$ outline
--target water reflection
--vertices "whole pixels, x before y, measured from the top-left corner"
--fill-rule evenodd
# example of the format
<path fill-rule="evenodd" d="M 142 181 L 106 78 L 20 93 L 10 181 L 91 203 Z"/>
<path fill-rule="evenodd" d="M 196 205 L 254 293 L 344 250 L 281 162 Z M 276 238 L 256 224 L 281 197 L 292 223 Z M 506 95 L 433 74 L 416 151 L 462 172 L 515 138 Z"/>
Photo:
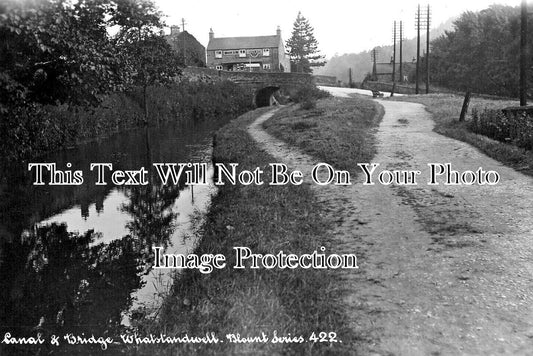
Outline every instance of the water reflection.
<path fill-rule="evenodd" d="M 69 232 L 66 225 L 53 223 L 25 234 L 17 245 L 19 259 L 5 259 L 2 268 L 2 275 L 14 276 L 8 296 L 4 293 L 2 305 L 2 327 L 14 335 L 23 335 L 28 336 L 40 331 L 45 335 L 61 335 L 70 332 L 89 335 L 96 332 L 101 335 L 114 335 L 120 331 L 121 311 L 130 308 L 132 304 L 131 291 L 140 288 L 142 284 L 138 266 L 138 249 L 136 240 L 129 235 L 108 244 L 91 245 L 96 237 L 92 230 L 82 234 Z M 14 253 L 6 255 L 10 257 L 15 257 Z M 21 352 L 28 351 L 26 346 Z M 25 260 L 20 259 L 25 256 Z"/>
<path fill-rule="evenodd" d="M 183 182 L 176 186 L 162 186 L 153 178 L 148 185 L 128 188 L 110 186 L 96 186 L 89 178 L 82 186 L 31 186 L 31 178 L 25 167 L 3 167 L 0 184 L 0 330 L 2 337 L 7 331 L 16 336 L 34 336 L 38 332 L 63 335 L 70 332 L 89 335 L 116 336 L 138 316 L 153 312 L 158 297 L 168 286 L 171 276 L 152 271 L 153 246 L 162 246 L 174 253 L 184 253 L 194 247 L 194 240 L 183 238 L 192 234 L 190 217 L 196 210 L 205 211 L 214 187 L 204 186 L 186 187 Z M 152 162 L 210 162 L 211 132 L 224 122 L 190 127 L 167 126 L 159 129 L 138 130 L 94 144 L 86 145 L 74 150 L 43 158 L 41 162 L 56 162 L 60 168 L 70 162 L 74 168 L 88 172 L 90 162 L 111 162 L 116 169 L 137 169 L 142 166 L 150 167 Z M 25 345 L 21 348 L 9 348 L 10 353 L 27 354 L 38 350 Z M 77 349 L 70 347 L 65 349 L 53 348 L 54 353 L 73 354 Z M 84 345 L 81 352 L 87 354 L 91 349 Z"/>

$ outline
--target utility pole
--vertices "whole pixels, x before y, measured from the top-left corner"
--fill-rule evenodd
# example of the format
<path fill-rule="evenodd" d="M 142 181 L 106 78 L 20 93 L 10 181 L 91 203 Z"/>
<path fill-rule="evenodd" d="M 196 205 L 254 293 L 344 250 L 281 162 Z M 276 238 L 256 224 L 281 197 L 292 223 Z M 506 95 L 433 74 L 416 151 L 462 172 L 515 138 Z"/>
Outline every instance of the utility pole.
<path fill-rule="evenodd" d="M 397 27 L 396 25 L 396 21 L 394 21 L 393 30 L 393 49 L 392 68 L 392 84 L 391 97 L 394 96 L 396 78 L 395 78 L 396 58 L 396 31 Z"/>
<path fill-rule="evenodd" d="M 352 77 L 352 68 L 349 68 L 349 87 L 351 88 L 353 84 Z"/>
<path fill-rule="evenodd" d="M 430 44 L 430 6 L 428 3 L 427 8 L 427 16 L 426 31 L 427 29 L 426 35 L 427 33 L 426 40 L 426 94 L 429 94 L 430 72 L 429 62 Z"/>
<path fill-rule="evenodd" d="M 183 62 L 186 67 L 187 62 L 186 64 L 186 42 L 185 25 L 186 23 L 184 18 L 182 18 L 182 28 L 183 46 Z"/>
<path fill-rule="evenodd" d="M 419 94 L 419 70 L 420 50 L 420 5 L 418 5 L 418 8 L 416 16 L 417 26 L 416 24 L 417 32 L 417 45 L 416 66 L 416 71 L 415 80 L 416 84 L 415 91 L 416 94 Z"/>
<path fill-rule="evenodd" d="M 528 56 L 527 33 L 527 26 L 528 28 L 527 19 L 528 14 L 527 11 L 527 0 L 522 0 L 521 7 L 521 26 L 520 49 L 520 84 L 519 82 L 520 90 L 520 106 L 527 106 L 527 78 Z"/>
<path fill-rule="evenodd" d="M 374 48 L 371 53 L 371 58 L 373 62 L 372 79 L 373 81 L 377 81 L 377 56 L 378 54 L 376 48 Z"/>
<path fill-rule="evenodd" d="M 404 22 L 400 21 L 400 41 L 399 60 L 399 71 L 400 83 L 404 82 L 403 81 L 403 56 L 402 52 L 403 34 L 403 23 Z"/>
<path fill-rule="evenodd" d="M 425 83 L 426 89 L 426 94 L 430 93 L 429 92 L 429 57 L 430 41 L 429 37 L 430 33 L 430 5 L 427 6 L 426 14 L 421 13 L 420 5 L 419 3 L 416 15 L 417 44 L 416 72 L 416 89 L 415 87 L 416 94 L 419 94 L 419 90 L 420 58 L 420 31 L 425 28 L 427 32 L 426 33 L 426 51 L 425 55 L 426 65 L 426 79 Z M 426 20 L 425 23 L 421 23 L 422 16 L 426 16 Z"/>

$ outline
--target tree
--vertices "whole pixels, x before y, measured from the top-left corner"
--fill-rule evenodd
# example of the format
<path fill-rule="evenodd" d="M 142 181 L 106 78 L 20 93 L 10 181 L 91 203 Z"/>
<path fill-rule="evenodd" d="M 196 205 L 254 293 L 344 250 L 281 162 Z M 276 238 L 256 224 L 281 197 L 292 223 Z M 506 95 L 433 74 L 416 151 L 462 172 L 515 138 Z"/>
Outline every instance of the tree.
<path fill-rule="evenodd" d="M 49 135 L 42 140 L 43 134 L 66 129 L 69 121 L 52 118 L 46 105 L 64 104 L 69 110 L 78 110 L 79 106 L 91 105 L 96 106 L 110 93 L 142 88 L 146 118 L 146 90 L 149 85 L 172 83 L 180 70 L 174 54 L 160 32 L 162 28 L 161 14 L 156 8 L 152 0 L 0 0 L 0 156 L 10 159 L 32 156 L 33 151 L 40 152 L 36 142 L 43 142 L 47 149 L 51 148 L 50 142 L 62 143 L 67 135 Z M 116 28 L 120 30 L 118 36 L 111 36 L 107 30 Z"/>
<path fill-rule="evenodd" d="M 97 104 L 103 94 L 125 90 L 134 82 L 139 85 L 164 82 L 163 77 L 175 76 L 176 68 L 168 69 L 175 64 L 171 58 L 166 69 L 152 57 L 161 56 L 158 61 L 164 61 L 166 54 L 171 52 L 158 33 L 162 26 L 161 15 L 150 0 L 30 0 L 24 1 L 8 0 L 0 5 L 0 95 L 0 113 L 6 113 L 9 108 L 35 103 L 49 104 L 64 103 L 77 105 L 82 104 Z M 117 25 L 120 29 L 119 35 L 111 39 L 106 29 Z M 154 64 L 156 68 L 147 68 Z"/>
<path fill-rule="evenodd" d="M 171 84 L 181 72 L 182 62 L 165 39 L 160 33 L 164 24 L 161 18 L 161 14 L 156 8 L 154 2 L 142 0 L 116 0 L 117 7 L 109 23 L 119 26 L 120 30 L 115 39 L 116 46 L 124 57 L 124 62 L 129 72 L 129 83 L 132 87 L 137 86 L 142 88 L 143 103 L 145 123 L 148 119 L 147 94 L 147 86 L 158 84 Z"/>
<path fill-rule="evenodd" d="M 29 1 L 23 2 L 9 0 L 0 10 L 0 86 L 5 94 L 4 98 L 21 99 L 13 103 L 6 99 L 0 100 L 0 108 L 6 110 L 6 105 L 18 105 L 34 102 L 47 104 L 64 103 L 75 104 L 94 103 L 98 102 L 98 95 L 121 89 L 121 66 L 117 58 L 115 49 L 107 37 L 105 15 L 111 5 L 111 0 L 81 0 L 77 1 L 59 0 Z"/>
<path fill-rule="evenodd" d="M 313 34 L 314 30 L 307 19 L 299 12 L 293 26 L 291 37 L 286 44 L 289 49 L 289 52 L 291 60 L 291 71 L 307 73 L 312 73 L 312 67 L 325 65 L 324 56 L 319 54 L 318 43 Z"/>
<path fill-rule="evenodd" d="M 464 12 L 454 23 L 455 29 L 432 41 L 431 62 L 432 60 L 431 75 L 433 80 L 443 86 L 464 91 L 469 90 L 479 93 L 517 97 L 519 92 L 519 78 L 518 74 L 519 62 L 520 28 L 520 8 L 500 5 L 493 5 L 488 8 L 478 12 Z M 529 38 L 529 47 L 533 46 L 533 38 Z M 529 17 L 531 22 L 533 17 L 530 13 Z M 532 81 L 531 76 L 527 80 Z"/>

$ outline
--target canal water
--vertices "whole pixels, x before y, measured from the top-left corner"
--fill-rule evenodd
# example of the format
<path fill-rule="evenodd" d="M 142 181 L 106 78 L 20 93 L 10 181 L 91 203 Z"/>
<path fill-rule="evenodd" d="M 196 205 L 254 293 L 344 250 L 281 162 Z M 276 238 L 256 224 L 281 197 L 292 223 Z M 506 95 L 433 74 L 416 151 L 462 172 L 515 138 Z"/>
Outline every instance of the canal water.
<path fill-rule="evenodd" d="M 0 175 L 0 324 L 2 335 L 7 331 L 13 335 L 32 336 L 36 330 L 54 334 L 64 334 L 69 332 L 99 335 L 116 335 L 143 317 L 156 315 L 162 298 L 172 285 L 174 273 L 170 270 L 153 270 L 153 246 L 165 247 L 165 253 L 188 253 L 194 248 L 199 227 L 215 191 L 212 181 L 211 150 L 213 133 L 228 120 L 224 119 L 214 122 L 185 125 L 169 124 L 161 127 L 134 130 L 31 161 L 56 163 L 58 169 L 82 170 L 85 182 L 79 186 L 32 185 L 34 176 L 25 163 L 3 169 Z M 208 186 L 187 186 L 183 180 L 177 185 L 162 185 L 151 164 L 160 163 L 208 163 Z M 89 170 L 90 163 L 113 163 L 113 169 L 132 170 L 145 167 L 149 172 L 149 185 L 131 187 L 95 184 L 95 173 Z"/>

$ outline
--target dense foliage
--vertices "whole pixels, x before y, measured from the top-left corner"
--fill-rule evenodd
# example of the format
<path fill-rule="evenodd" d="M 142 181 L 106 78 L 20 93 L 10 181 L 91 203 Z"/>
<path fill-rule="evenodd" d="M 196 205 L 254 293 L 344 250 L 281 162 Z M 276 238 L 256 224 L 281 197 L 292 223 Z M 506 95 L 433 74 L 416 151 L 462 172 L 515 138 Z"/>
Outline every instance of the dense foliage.
<path fill-rule="evenodd" d="M 529 150 L 533 150 L 533 119 L 524 112 L 505 113 L 500 110 L 488 109 L 481 111 L 473 110 L 472 119 L 468 124 L 468 128 L 472 131 L 489 137 L 502 142 L 511 143 L 519 147 Z"/>
<path fill-rule="evenodd" d="M 64 104 L 70 107 L 84 105 L 96 105 L 101 102 L 106 94 L 127 90 L 139 85 L 145 87 L 159 83 L 170 83 L 179 72 L 179 64 L 174 53 L 158 32 L 163 26 L 160 15 L 151 1 L 131 0 L 9 0 L 0 4 L 0 91 L 1 137 L 5 147 L 18 150 L 18 155 L 25 156 L 33 154 L 28 150 L 38 141 L 49 126 L 55 127 L 56 131 L 63 132 L 57 125 L 69 125 L 68 121 L 57 124 L 43 105 L 57 105 Z M 119 32 L 113 37 L 107 32 L 112 26 Z M 47 137 L 51 140 L 61 140 L 61 137 Z"/>
<path fill-rule="evenodd" d="M 324 56 L 319 54 L 318 43 L 314 35 L 314 30 L 307 19 L 299 12 L 293 26 L 291 37 L 286 44 L 289 50 L 291 61 L 291 71 L 295 72 L 312 73 L 312 67 L 325 65 Z"/>
<path fill-rule="evenodd" d="M 32 0 L 20 1 L 10 0 L 0 7 L 0 32 L 2 50 L 0 54 L 1 87 L 6 94 L 0 103 L 5 111 L 10 104 L 22 105 L 30 102 L 82 104 L 97 103 L 101 94 L 127 89 L 134 85 L 148 85 L 168 82 L 180 72 L 177 57 L 160 34 L 163 25 L 161 15 L 150 1 L 134 0 Z M 113 36 L 109 35 L 108 28 L 113 28 L 119 32 Z"/>
<path fill-rule="evenodd" d="M 519 83 L 520 8 L 493 4 L 487 9 L 477 12 L 465 12 L 454 22 L 455 30 L 446 33 L 432 42 L 431 61 L 431 80 L 443 86 L 459 90 L 469 90 L 480 93 L 514 97 L 518 95 Z M 528 36 L 529 48 L 533 48 L 533 36 Z M 530 14 L 529 22 L 533 24 L 533 15 Z"/>
<path fill-rule="evenodd" d="M 143 87 L 143 103 L 145 122 L 148 118 L 147 91 L 148 86 L 156 84 L 165 84 L 172 83 L 174 78 L 180 74 L 181 61 L 178 57 L 177 53 L 173 51 L 164 37 L 158 34 L 163 25 L 160 14 L 152 2 L 141 0 L 116 0 L 116 8 L 111 12 L 112 16 L 109 22 L 113 25 L 119 26 L 120 30 L 114 41 L 121 54 L 125 59 L 129 75 L 129 84 Z"/>
<path fill-rule="evenodd" d="M 0 35 L 1 39 L 0 64 L 2 96 L 0 103 L 3 112 L 9 109 L 10 105 L 28 105 L 32 103 L 93 103 L 97 101 L 97 95 L 121 89 L 124 81 L 122 77 L 127 72 L 123 66 L 123 62 L 106 31 L 105 15 L 112 4 L 103 0 L 83 0 L 75 2 L 69 2 L 62 0 L 32 1 L 9 1 L 0 8 Z"/>
<path fill-rule="evenodd" d="M 242 112 L 251 106 L 252 100 L 247 94 L 228 83 L 212 85 L 184 82 L 180 77 L 182 65 L 178 56 L 162 35 L 163 21 L 153 2 L 146 0 L 7 0 L 0 3 L 0 155 L 7 160 L 30 158 L 50 150 L 72 145 L 80 141 L 137 125 L 157 123 L 186 115 L 200 118 L 218 113 Z"/>
<path fill-rule="evenodd" d="M 229 82 L 221 82 L 212 84 L 184 81 L 168 86 L 149 86 L 146 91 L 140 88 L 123 93 L 115 93 L 107 96 L 98 107 L 90 108 L 81 106 L 53 105 L 39 106 L 39 110 L 29 111 L 23 108 L 17 109 L 17 124 L 4 131 L 0 131 L 0 152 L 4 160 L 28 159 L 49 151 L 72 146 L 79 142 L 145 124 L 154 125 L 167 121 L 184 122 L 192 118 L 196 121 L 231 115 L 235 116 L 252 108 L 253 96 L 239 85 Z M 150 116 L 146 123 L 144 112 L 144 93 L 149 104 Z M 7 126 L 2 122 L 2 129 Z"/>

